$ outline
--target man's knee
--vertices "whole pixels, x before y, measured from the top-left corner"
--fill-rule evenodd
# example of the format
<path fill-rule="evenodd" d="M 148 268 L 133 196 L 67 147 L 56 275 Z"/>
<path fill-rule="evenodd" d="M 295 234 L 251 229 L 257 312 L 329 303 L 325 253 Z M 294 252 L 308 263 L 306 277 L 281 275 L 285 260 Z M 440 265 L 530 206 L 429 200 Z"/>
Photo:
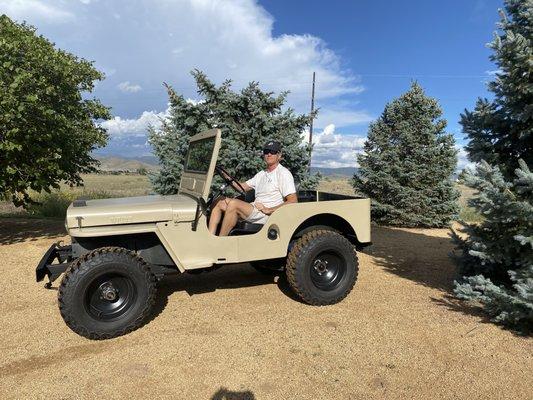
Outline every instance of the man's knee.
<path fill-rule="evenodd" d="M 225 211 L 226 209 L 227 199 L 226 199 L 222 197 L 217 199 L 214 205 L 214 208 L 216 208 L 220 210 Z"/>
<path fill-rule="evenodd" d="M 226 211 L 229 212 L 233 212 L 237 211 L 238 207 L 238 200 L 234 199 L 231 199 L 227 202 L 226 207 Z"/>

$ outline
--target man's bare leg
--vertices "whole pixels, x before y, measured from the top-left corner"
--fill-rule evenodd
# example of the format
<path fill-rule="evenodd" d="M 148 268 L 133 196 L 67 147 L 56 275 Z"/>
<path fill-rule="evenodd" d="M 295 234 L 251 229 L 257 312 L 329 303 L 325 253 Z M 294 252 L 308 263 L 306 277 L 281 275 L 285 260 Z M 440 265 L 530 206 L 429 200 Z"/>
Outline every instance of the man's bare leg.
<path fill-rule="evenodd" d="M 219 235 L 220 236 L 227 236 L 230 231 L 236 224 L 239 218 L 244 219 L 251 215 L 253 211 L 253 206 L 250 204 L 240 200 L 236 199 L 231 199 L 227 205 Z"/>
<path fill-rule="evenodd" d="M 222 218 L 222 214 L 226 211 L 227 204 L 229 199 L 224 198 L 220 198 L 216 203 L 211 212 L 209 222 L 208 228 L 210 232 L 214 235 L 216 234 L 216 230 L 219 223 Z"/>

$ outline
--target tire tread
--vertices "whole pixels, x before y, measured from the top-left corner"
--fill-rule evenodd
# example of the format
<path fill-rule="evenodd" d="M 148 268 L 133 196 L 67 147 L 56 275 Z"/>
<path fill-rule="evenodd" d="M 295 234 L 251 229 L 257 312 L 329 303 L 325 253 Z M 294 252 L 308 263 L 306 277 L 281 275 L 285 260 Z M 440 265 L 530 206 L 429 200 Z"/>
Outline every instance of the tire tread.
<path fill-rule="evenodd" d="M 150 315 L 154 304 L 157 290 L 156 283 L 157 281 L 148 264 L 134 252 L 120 247 L 102 247 L 89 252 L 75 260 L 70 264 L 65 273 L 58 290 L 58 303 L 60 312 L 62 317 L 69 328 L 80 335 L 95 340 L 102 340 L 124 335 L 142 326 Z M 74 284 L 78 281 L 94 266 L 100 263 L 102 258 L 107 259 L 110 261 L 114 260 L 118 257 L 122 257 L 130 259 L 126 262 L 137 262 L 145 278 L 148 288 L 149 297 L 139 314 L 137 318 L 124 327 L 110 332 L 103 333 L 97 330 L 79 324 L 76 319 L 72 314 L 66 297 L 68 297 L 68 284 Z"/>
<path fill-rule="evenodd" d="M 296 295 L 306 303 L 313 305 L 320 306 L 335 304 L 343 300 L 352 290 L 358 277 L 358 259 L 354 249 L 353 252 L 355 269 L 355 276 L 350 285 L 341 295 L 327 300 L 320 298 L 305 288 L 298 279 L 298 274 L 299 262 L 305 252 L 307 252 L 314 241 L 321 237 L 328 236 L 333 240 L 337 242 L 342 246 L 349 246 L 353 249 L 352 245 L 346 238 L 336 231 L 328 229 L 316 229 L 305 233 L 295 244 L 287 258 L 286 270 L 286 274 L 289 284 Z"/>

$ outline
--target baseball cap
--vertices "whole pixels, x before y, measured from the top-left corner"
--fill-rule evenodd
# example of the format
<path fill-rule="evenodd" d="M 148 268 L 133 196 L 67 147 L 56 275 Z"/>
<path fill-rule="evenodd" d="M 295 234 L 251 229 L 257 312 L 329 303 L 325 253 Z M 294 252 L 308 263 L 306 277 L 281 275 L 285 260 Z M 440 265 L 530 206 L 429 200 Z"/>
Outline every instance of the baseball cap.
<path fill-rule="evenodd" d="M 263 150 L 269 150 L 277 152 L 280 152 L 281 150 L 281 143 L 277 141 L 269 141 L 263 146 Z"/>

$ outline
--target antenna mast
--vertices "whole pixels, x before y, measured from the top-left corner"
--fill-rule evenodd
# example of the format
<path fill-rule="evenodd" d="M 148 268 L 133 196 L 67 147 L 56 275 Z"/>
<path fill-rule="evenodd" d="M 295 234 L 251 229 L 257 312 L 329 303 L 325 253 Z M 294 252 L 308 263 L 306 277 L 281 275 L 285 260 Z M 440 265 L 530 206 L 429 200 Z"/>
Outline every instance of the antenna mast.
<path fill-rule="evenodd" d="M 310 126 L 309 145 L 310 145 L 309 152 L 309 173 L 311 169 L 312 145 L 313 125 L 314 116 L 312 120 L 311 118 Z M 314 107 L 315 87 L 315 72 L 313 72 L 312 90 L 311 105 L 311 113 L 312 115 L 314 111 Z"/>

